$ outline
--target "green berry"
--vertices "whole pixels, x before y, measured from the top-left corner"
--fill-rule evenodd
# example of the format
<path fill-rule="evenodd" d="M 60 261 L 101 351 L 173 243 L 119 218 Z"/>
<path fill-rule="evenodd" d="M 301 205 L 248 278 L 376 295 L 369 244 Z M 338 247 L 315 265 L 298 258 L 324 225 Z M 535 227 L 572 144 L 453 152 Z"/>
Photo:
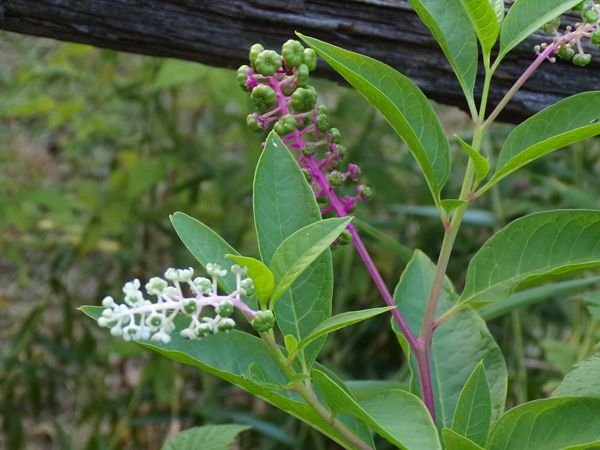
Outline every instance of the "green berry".
<path fill-rule="evenodd" d="M 315 147 L 310 144 L 306 144 L 302 149 L 302 151 L 303 155 L 309 157 L 315 154 L 316 150 Z"/>
<path fill-rule="evenodd" d="M 317 56 L 313 49 L 307 48 L 304 51 L 303 57 L 303 61 L 311 72 L 315 70 L 317 66 Z"/>
<path fill-rule="evenodd" d="M 232 302 L 227 300 L 225 300 L 218 305 L 216 306 L 215 311 L 217 314 L 223 317 L 228 317 L 232 315 L 234 311 L 234 306 Z"/>
<path fill-rule="evenodd" d="M 318 114 L 317 116 L 316 125 L 318 129 L 324 132 L 328 130 L 330 127 L 329 121 L 328 120 L 328 116 L 325 114 Z"/>
<path fill-rule="evenodd" d="M 593 9 L 588 9 L 583 12 L 582 15 L 584 22 L 591 24 L 596 23 L 599 19 L 599 15 L 597 11 Z"/>
<path fill-rule="evenodd" d="M 352 237 L 351 233 L 347 230 L 344 230 L 336 240 L 337 245 L 346 245 L 351 243 L 352 241 Z"/>
<path fill-rule="evenodd" d="M 264 51 L 264 47 L 260 44 L 256 43 L 251 46 L 249 53 L 249 59 L 252 66 L 255 67 L 255 62 L 258 55 L 263 51 Z"/>
<path fill-rule="evenodd" d="M 246 123 L 249 128 L 253 131 L 257 132 L 261 132 L 265 130 L 264 129 L 262 122 L 256 118 L 257 117 L 253 114 L 249 114 L 246 119 Z"/>
<path fill-rule="evenodd" d="M 308 88 L 297 88 L 291 97 L 291 104 L 294 110 L 298 112 L 304 112 L 309 111 L 313 107 L 316 102 L 317 98 L 316 93 L 312 90 Z"/>
<path fill-rule="evenodd" d="M 319 105 L 317 108 L 317 112 L 320 114 L 328 114 L 329 112 L 328 107 L 325 105 Z"/>
<path fill-rule="evenodd" d="M 372 190 L 369 186 L 362 184 L 358 186 L 358 192 L 362 199 L 367 200 L 371 200 L 373 196 L 373 194 Z"/>
<path fill-rule="evenodd" d="M 264 332 L 268 331 L 273 328 L 275 322 L 275 318 L 271 310 L 266 310 L 264 311 L 258 311 L 255 317 L 252 321 L 252 326 L 259 332 Z"/>
<path fill-rule="evenodd" d="M 559 47 L 558 56 L 562 59 L 568 61 L 570 61 L 573 57 L 575 54 L 575 52 L 568 43 L 567 45 L 562 45 Z"/>
<path fill-rule="evenodd" d="M 340 142 L 341 138 L 341 134 L 338 128 L 331 128 L 329 131 L 332 141 L 337 144 L 338 143 Z"/>
<path fill-rule="evenodd" d="M 600 46 L 600 27 L 593 32 L 591 36 L 591 40 L 592 44 L 599 46 Z"/>
<path fill-rule="evenodd" d="M 306 87 L 308 83 L 309 75 L 309 70 L 307 65 L 305 64 L 300 64 L 297 68 L 297 85 L 301 87 Z"/>
<path fill-rule="evenodd" d="M 257 55 L 255 62 L 255 67 L 258 73 L 264 76 L 269 76 L 274 75 L 277 70 L 281 67 L 281 59 L 280 55 L 276 52 L 272 50 L 264 50 Z"/>
<path fill-rule="evenodd" d="M 196 301 L 193 299 L 189 299 L 184 303 L 184 307 L 183 308 L 185 313 L 188 314 L 192 314 L 196 311 L 198 307 Z"/>
<path fill-rule="evenodd" d="M 340 159 L 344 159 L 347 153 L 347 149 L 346 146 L 340 144 L 336 144 L 336 149 L 340 158 Z"/>
<path fill-rule="evenodd" d="M 309 170 L 307 169 L 301 169 L 302 172 L 305 177 L 307 182 L 310 183 L 312 181 L 312 177 Z"/>
<path fill-rule="evenodd" d="M 591 60 L 591 54 L 577 54 L 573 57 L 572 61 L 574 65 L 581 66 L 585 66 L 589 64 Z"/>
<path fill-rule="evenodd" d="M 289 40 L 283 44 L 282 49 L 282 55 L 288 67 L 294 67 L 299 65 L 303 63 L 304 48 L 300 42 L 295 40 Z"/>
<path fill-rule="evenodd" d="M 550 21 L 545 24 L 541 27 L 542 31 L 548 34 L 551 34 L 557 31 L 559 27 L 561 22 L 559 17 L 556 17 Z"/>
<path fill-rule="evenodd" d="M 343 183 L 344 179 L 343 175 L 338 171 L 334 169 L 327 177 L 327 179 L 330 185 L 334 187 L 340 186 Z"/>
<path fill-rule="evenodd" d="M 259 112 L 266 112 L 277 104 L 277 100 L 275 91 L 270 87 L 266 85 L 260 85 L 255 87 L 252 91 L 251 95 L 251 99 L 253 103 Z"/>
<path fill-rule="evenodd" d="M 278 135 L 283 136 L 287 135 L 293 132 L 296 128 L 297 123 L 295 117 L 289 114 L 284 116 L 279 120 L 275 124 L 273 129 Z"/>
<path fill-rule="evenodd" d="M 246 84 L 249 69 L 251 68 L 247 65 L 242 65 L 237 71 L 237 80 L 239 85 L 245 90 L 249 90 Z"/>

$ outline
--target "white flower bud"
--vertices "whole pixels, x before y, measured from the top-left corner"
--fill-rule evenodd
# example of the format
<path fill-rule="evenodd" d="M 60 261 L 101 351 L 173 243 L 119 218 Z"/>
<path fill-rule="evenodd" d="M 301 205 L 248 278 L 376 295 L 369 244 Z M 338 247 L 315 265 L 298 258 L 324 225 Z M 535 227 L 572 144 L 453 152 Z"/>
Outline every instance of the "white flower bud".
<path fill-rule="evenodd" d="M 185 269 L 179 269 L 178 274 L 179 279 L 177 280 L 180 282 L 190 282 L 194 274 L 194 271 L 192 267 Z"/>
<path fill-rule="evenodd" d="M 170 342 L 171 338 L 167 333 L 162 330 L 153 335 L 151 338 L 152 341 L 162 342 L 160 343 L 166 344 Z"/>
<path fill-rule="evenodd" d="M 212 283 L 208 278 L 202 277 L 198 277 L 193 280 L 193 282 L 194 286 L 203 294 L 207 294 L 207 295 L 212 293 Z"/>
<path fill-rule="evenodd" d="M 195 331 L 189 328 L 185 328 L 180 332 L 180 336 L 186 339 L 188 339 L 192 340 L 197 338 L 198 337 Z"/>
<path fill-rule="evenodd" d="M 206 266 L 206 271 L 209 275 L 219 277 L 226 276 L 227 274 L 227 270 L 223 269 L 220 265 L 213 263 L 208 263 Z"/>
<path fill-rule="evenodd" d="M 169 268 L 165 271 L 164 276 L 165 278 L 170 281 L 177 281 L 178 277 L 178 273 L 177 269 L 173 268 Z"/>
<path fill-rule="evenodd" d="M 102 306 L 106 308 L 112 308 L 116 305 L 114 299 L 110 296 L 106 296 L 102 301 Z"/>

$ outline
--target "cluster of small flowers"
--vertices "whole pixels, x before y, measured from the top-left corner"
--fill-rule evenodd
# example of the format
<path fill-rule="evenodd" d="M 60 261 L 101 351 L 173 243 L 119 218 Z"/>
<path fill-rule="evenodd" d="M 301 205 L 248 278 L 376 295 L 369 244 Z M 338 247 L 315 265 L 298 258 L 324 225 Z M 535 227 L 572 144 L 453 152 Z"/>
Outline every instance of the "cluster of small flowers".
<path fill-rule="evenodd" d="M 145 284 L 145 290 L 148 295 L 156 297 L 156 302 L 146 299 L 140 288 L 140 281 L 136 278 L 123 286 L 124 303 L 118 304 L 110 295 L 102 301 L 103 310 L 98 322 L 100 326 L 109 328 L 112 336 L 121 336 L 126 340 L 149 339 L 167 344 L 171 339 L 171 334 L 175 329 L 174 318 L 181 313 L 190 318 L 190 324 L 179 332 L 182 337 L 188 339 L 196 339 L 222 331 L 227 332 L 236 326 L 235 321 L 230 317 L 237 308 L 250 320 L 255 320 L 258 313 L 245 304 L 241 297 L 254 295 L 254 285 L 252 279 L 246 277 L 246 269 L 234 264 L 230 270 L 236 277 L 236 289 L 228 295 L 219 295 L 217 286 L 219 278 L 227 275 L 227 271 L 216 264 L 208 263 L 205 270 L 211 278 L 195 277 L 193 269 L 178 269 L 170 268 L 165 272 L 164 277 L 153 277 Z M 201 316 L 207 306 L 212 307 L 215 317 Z M 184 290 L 189 291 L 187 296 Z"/>
<path fill-rule="evenodd" d="M 600 5 L 594 0 L 585 0 L 578 4 L 573 10 L 581 14 L 582 22 L 576 24 L 574 29 L 572 26 L 566 26 L 564 34 L 559 33 L 560 18 L 556 18 L 542 27 L 543 31 L 550 34 L 554 34 L 554 41 L 550 44 L 543 44 L 535 47 L 535 51 L 539 54 L 546 52 L 549 62 L 555 62 L 555 53 L 562 60 L 569 61 L 578 66 L 586 66 L 591 62 L 592 55 L 584 51 L 582 44 L 582 40 L 589 39 L 592 44 L 600 48 Z"/>
<path fill-rule="evenodd" d="M 316 68 L 317 58 L 314 51 L 295 40 L 289 40 L 282 46 L 281 55 L 273 50 L 265 50 L 261 44 L 254 44 L 249 52 L 250 65 L 241 66 L 238 70 L 238 82 L 243 89 L 251 92 L 251 100 L 258 111 L 247 116 L 247 123 L 250 128 L 258 132 L 272 129 L 279 134 L 289 147 L 298 151 L 298 161 L 313 189 L 318 200 L 323 205 L 322 214 L 332 211 L 341 216 L 345 216 L 354 210 L 359 200 L 369 200 L 372 195 L 371 189 L 363 184 L 358 184 L 360 169 L 356 164 L 348 164 L 345 171 L 340 170 L 340 166 L 346 154 L 346 147 L 341 144 L 341 137 L 339 129 L 330 127 L 327 106 L 317 104 L 317 93 L 313 86 L 308 84 L 309 73 Z M 334 190 L 349 180 L 357 184 L 354 195 L 338 196 Z M 341 239 L 348 240 L 348 235 Z"/>

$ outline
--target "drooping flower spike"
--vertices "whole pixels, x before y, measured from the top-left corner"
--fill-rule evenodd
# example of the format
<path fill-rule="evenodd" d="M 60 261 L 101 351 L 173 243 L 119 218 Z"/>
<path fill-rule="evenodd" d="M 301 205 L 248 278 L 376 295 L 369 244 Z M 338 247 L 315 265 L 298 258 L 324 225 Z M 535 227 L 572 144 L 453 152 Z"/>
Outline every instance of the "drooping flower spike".
<path fill-rule="evenodd" d="M 238 82 L 243 89 L 251 92 L 251 99 L 257 111 L 247 117 L 247 123 L 250 128 L 258 132 L 272 129 L 280 135 L 289 148 L 297 151 L 297 159 L 313 189 L 318 200 L 323 205 L 321 213 L 333 212 L 339 216 L 345 216 L 354 210 L 358 202 L 370 199 L 372 195 L 371 189 L 363 184 L 359 184 L 360 168 L 355 164 L 348 164 L 346 169 L 342 171 L 341 166 L 346 154 L 346 149 L 341 143 L 340 131 L 330 126 L 327 107 L 317 104 L 317 94 L 314 88 L 308 84 L 309 73 L 316 69 L 317 59 L 316 54 L 312 49 L 306 48 L 298 41 L 289 40 L 282 46 L 281 55 L 272 50 L 266 50 L 258 43 L 251 47 L 249 57 L 251 66 L 245 65 L 238 69 Z M 338 195 L 336 189 L 349 182 L 354 183 L 356 187 L 353 195 Z"/>
<path fill-rule="evenodd" d="M 210 277 L 195 277 L 193 268 L 183 269 L 168 268 L 163 277 L 153 277 L 144 286 L 147 295 L 155 297 L 155 301 L 147 299 L 141 289 L 141 283 L 137 278 L 125 284 L 123 288 L 123 303 L 119 304 L 111 297 L 104 298 L 102 304 L 104 308 L 98 322 L 100 326 L 109 328 L 112 336 L 121 336 L 126 340 L 151 340 L 168 343 L 175 328 L 174 320 L 177 315 L 185 315 L 189 320 L 188 326 L 179 332 L 182 337 L 188 339 L 196 339 L 220 332 L 228 332 L 237 325 L 231 316 L 237 308 L 259 331 L 265 331 L 273 327 L 274 319 L 271 311 L 255 311 L 243 301 L 242 296 L 252 296 L 254 292 L 254 282 L 246 276 L 246 269 L 235 264 L 230 269 L 236 278 L 236 289 L 226 296 L 218 293 L 218 279 L 227 275 L 227 271 L 216 264 L 208 263 L 205 270 Z"/>

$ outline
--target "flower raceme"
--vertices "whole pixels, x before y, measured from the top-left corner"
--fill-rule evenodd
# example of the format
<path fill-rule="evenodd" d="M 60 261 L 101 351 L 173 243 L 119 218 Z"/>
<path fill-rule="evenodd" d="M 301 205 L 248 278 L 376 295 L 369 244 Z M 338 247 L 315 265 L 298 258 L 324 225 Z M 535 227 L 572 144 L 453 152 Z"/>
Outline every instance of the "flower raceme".
<path fill-rule="evenodd" d="M 226 276 L 228 271 L 216 264 L 208 263 L 205 270 L 210 277 L 195 277 L 193 268 L 182 269 L 168 268 L 163 277 L 153 277 L 144 286 L 147 295 L 155 297 L 157 301 L 147 299 L 141 289 L 141 282 L 137 279 L 127 282 L 123 288 L 123 303 L 117 303 L 110 295 L 102 301 L 103 310 L 98 322 L 100 326 L 108 328 L 113 336 L 121 336 L 126 340 L 150 340 L 166 343 L 170 342 L 171 336 L 175 329 L 174 319 L 179 315 L 185 315 L 189 320 L 189 324 L 179 332 L 180 336 L 187 339 L 196 339 L 220 332 L 228 332 L 237 325 L 231 317 L 236 308 L 250 321 L 257 331 L 266 331 L 274 326 L 274 319 L 271 311 L 255 311 L 244 302 L 242 297 L 254 295 L 254 282 L 246 276 L 247 268 L 234 265 L 229 269 L 236 277 L 236 289 L 228 295 L 219 294 L 218 289 L 219 278 Z M 206 315 L 207 309 L 211 310 L 214 316 Z"/>
<path fill-rule="evenodd" d="M 341 143 L 340 130 L 330 127 L 327 106 L 317 104 L 317 94 L 314 88 L 308 84 L 309 73 L 315 69 L 317 64 L 316 54 L 312 49 L 306 48 L 298 41 L 289 40 L 282 46 L 281 55 L 272 50 L 266 50 L 259 44 L 255 44 L 251 47 L 249 55 L 250 65 L 241 66 L 238 70 L 238 82 L 243 89 L 251 92 L 251 99 L 257 111 L 247 117 L 247 123 L 250 128 L 258 132 L 273 129 L 296 154 L 298 162 L 312 187 L 319 202 L 322 206 L 321 214 L 333 212 L 342 217 L 353 211 L 359 201 L 371 199 L 372 194 L 371 189 L 363 184 L 359 184 L 360 168 L 355 164 L 348 164 L 345 170 L 340 169 L 346 154 L 346 149 Z M 336 189 L 342 189 L 344 184 L 349 182 L 355 183 L 354 192 L 346 195 L 336 193 Z M 348 238 L 337 241 L 337 245 L 350 241 Z"/>

